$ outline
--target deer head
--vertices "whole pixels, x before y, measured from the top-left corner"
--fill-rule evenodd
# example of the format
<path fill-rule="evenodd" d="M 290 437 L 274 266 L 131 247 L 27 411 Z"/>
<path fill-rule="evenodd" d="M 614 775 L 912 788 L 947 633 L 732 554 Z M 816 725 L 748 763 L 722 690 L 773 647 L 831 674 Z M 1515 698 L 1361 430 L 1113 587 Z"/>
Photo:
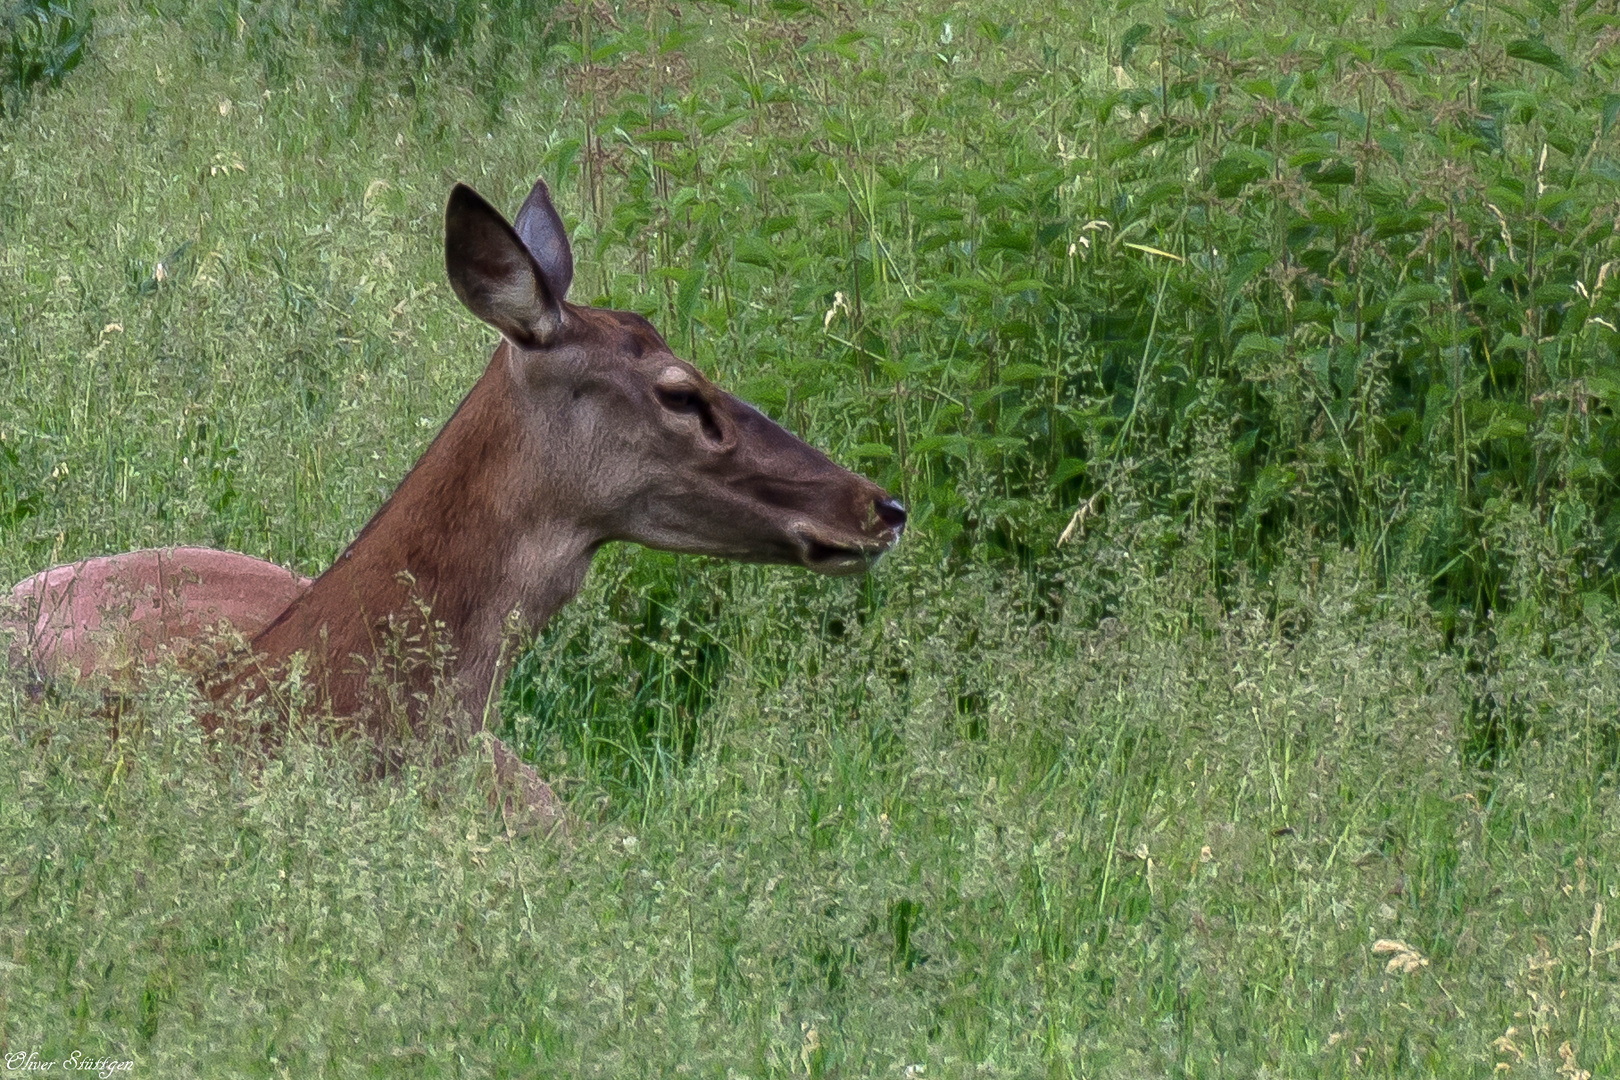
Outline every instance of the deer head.
<path fill-rule="evenodd" d="M 631 541 L 655 548 L 757 562 L 797 563 L 827 574 L 862 572 L 896 542 L 906 521 L 902 506 L 876 485 L 841 467 L 737 398 L 719 389 L 691 364 L 675 356 L 657 331 L 637 314 L 567 304 L 574 263 L 566 234 L 543 181 L 536 184 L 512 225 L 465 184 L 452 190 L 446 213 L 446 268 L 453 288 L 466 307 L 505 337 L 513 401 L 534 444 L 546 446 L 545 476 L 532 478 L 555 510 L 563 509 L 592 535 L 592 542 Z"/>

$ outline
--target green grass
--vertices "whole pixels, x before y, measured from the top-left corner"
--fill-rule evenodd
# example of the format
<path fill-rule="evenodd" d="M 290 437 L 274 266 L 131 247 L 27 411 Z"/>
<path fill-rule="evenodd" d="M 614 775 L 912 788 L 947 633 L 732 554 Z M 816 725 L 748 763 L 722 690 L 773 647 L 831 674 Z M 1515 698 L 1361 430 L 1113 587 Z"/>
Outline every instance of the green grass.
<path fill-rule="evenodd" d="M 1341 564 L 1295 585 L 1282 626 L 1258 605 L 1203 623 L 1174 616 L 1174 583 L 1135 582 L 1119 616 L 1092 630 L 1067 620 L 1030 627 L 1026 601 L 979 573 L 962 580 L 904 558 L 882 577 L 883 601 L 867 609 L 846 593 L 822 597 L 849 620 L 844 635 L 819 635 L 781 615 L 773 639 L 792 675 L 739 663 L 719 690 L 690 759 L 623 794 L 559 751 L 544 765 L 563 782 L 581 824 L 563 844 L 507 835 L 470 760 L 365 783 L 339 754 L 299 745 L 262 769 L 203 749 L 183 701 L 155 692 L 109 750 L 104 723 L 75 701 L 8 708 L 0 774 L 6 905 L 5 1040 L 50 1056 L 88 1047 L 169 1074 L 656 1075 L 890 1075 L 916 1064 L 932 1075 L 1479 1075 L 1506 1061 L 1511 1075 L 1550 1075 L 1567 1040 L 1581 1067 L 1604 1076 L 1620 1065 L 1620 966 L 1612 921 L 1587 938 L 1597 911 L 1620 897 L 1620 831 L 1614 792 L 1620 678 L 1599 634 L 1565 642 L 1584 662 L 1549 663 L 1530 652 L 1486 676 L 1440 654 L 1421 605 L 1394 595 L 1371 605 Z M 1464 761 L 1472 709 L 1494 696 L 1512 724 L 1484 775 Z M 762 618 L 794 601 L 794 583 L 760 576 L 736 601 Z M 1376 940 L 1407 942 L 1428 964 L 1391 975 Z"/>
<path fill-rule="evenodd" d="M 265 3 L 101 5 L 88 60 L 0 125 L 0 581 L 74 557 L 164 543 L 207 543 L 318 571 L 379 504 L 479 372 L 492 342 L 442 283 L 440 212 L 457 178 L 510 209 L 543 171 L 576 233 L 577 295 L 649 312 L 683 354 L 910 499 L 916 528 L 870 580 L 856 582 L 610 550 L 507 687 L 506 730 L 560 787 L 579 826 L 565 843 L 506 833 L 472 757 L 365 781 L 342 750 L 294 743 L 273 762 L 203 744 L 188 686 L 156 674 L 110 740 L 99 697 L 67 687 L 41 701 L 0 683 L 0 1051 L 135 1059 L 145 1075 L 1279 1076 L 1620 1074 L 1620 682 L 1613 619 L 1610 374 L 1614 236 L 1596 229 L 1614 192 L 1610 11 L 1460 6 L 1414 45 L 1405 7 L 1209 6 L 1183 15 L 1102 9 L 594 8 L 521 30 L 476 27 L 445 53 L 342 39 L 342 7 Z M 1495 104 L 1445 130 L 1420 122 L 1478 81 Z M 1392 972 L 1380 939 L 1411 946 L 1413 970 Z M 1065 546 L 1054 542 L 1083 498 L 1090 511 Z M 1488 194 L 1446 203 L 1442 182 Z"/>

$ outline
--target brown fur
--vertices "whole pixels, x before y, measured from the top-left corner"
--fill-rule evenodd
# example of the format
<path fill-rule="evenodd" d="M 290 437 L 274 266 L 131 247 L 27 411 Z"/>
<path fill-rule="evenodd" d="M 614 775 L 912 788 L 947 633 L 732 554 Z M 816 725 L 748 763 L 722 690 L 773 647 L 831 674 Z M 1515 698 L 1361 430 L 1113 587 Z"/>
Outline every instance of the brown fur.
<path fill-rule="evenodd" d="M 311 584 L 310 580 L 273 564 L 236 553 L 201 548 L 185 547 L 143 550 L 92 558 L 42 571 L 15 586 L 0 615 L 0 636 L 10 636 L 9 664 L 41 680 L 111 674 L 153 663 L 165 652 L 185 662 L 193 646 L 206 643 L 209 633 L 223 625 L 247 636 L 258 633 Z"/>

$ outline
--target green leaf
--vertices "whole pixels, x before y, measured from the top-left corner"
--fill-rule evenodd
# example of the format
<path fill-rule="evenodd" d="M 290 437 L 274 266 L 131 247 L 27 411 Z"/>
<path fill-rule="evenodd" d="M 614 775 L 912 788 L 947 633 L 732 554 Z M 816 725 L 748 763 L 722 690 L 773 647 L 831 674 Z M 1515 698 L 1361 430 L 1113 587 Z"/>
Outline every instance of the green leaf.
<path fill-rule="evenodd" d="M 1615 126 L 1616 122 L 1620 117 L 1620 93 L 1608 93 L 1602 97 L 1602 131 L 1606 136 Z"/>
<path fill-rule="evenodd" d="M 667 34 L 659 43 L 659 53 L 666 54 L 677 51 L 683 48 L 689 43 L 699 37 L 698 33 L 694 30 L 686 27 L 677 27 Z"/>
<path fill-rule="evenodd" d="M 1308 166 L 1301 171 L 1308 183 L 1318 186 L 1341 186 L 1353 184 L 1356 178 L 1355 168 L 1348 162 L 1338 161 L 1323 168 L 1319 166 L 1315 168 Z"/>
<path fill-rule="evenodd" d="M 1522 437 L 1526 434 L 1528 429 L 1525 421 L 1516 417 L 1498 414 L 1493 416 L 1483 432 L 1478 436 L 1482 440 L 1501 438 L 1517 438 Z"/>
<path fill-rule="evenodd" d="M 783 215 L 767 218 L 759 227 L 757 231 L 763 237 L 770 238 L 799 225 L 796 217 Z"/>
<path fill-rule="evenodd" d="M 1028 254 L 1034 248 L 1034 237 L 1027 230 L 1004 228 L 992 228 L 989 235 L 985 237 L 981 244 L 981 251 L 987 253 L 993 251 L 1006 251 L 1021 254 Z"/>
<path fill-rule="evenodd" d="M 1139 22 L 1130 27 L 1121 38 L 1120 55 L 1120 61 L 1122 65 L 1127 62 L 1137 46 L 1149 37 L 1152 32 L 1152 27 L 1148 24 Z"/>
<path fill-rule="evenodd" d="M 1273 505 L 1288 496 L 1290 488 L 1296 478 L 1296 472 L 1281 465 L 1272 464 L 1264 467 L 1256 478 L 1251 495 L 1250 513 L 1255 515 L 1262 514 Z"/>
<path fill-rule="evenodd" d="M 596 63 L 604 63 L 613 59 L 625 50 L 625 43 L 620 35 L 610 35 L 591 51 L 591 62 Z"/>
<path fill-rule="evenodd" d="M 732 256 L 735 261 L 768 269 L 773 268 L 777 261 L 777 253 L 773 247 L 754 236 L 745 234 L 736 240 Z"/>
<path fill-rule="evenodd" d="M 1267 175 L 1271 166 L 1263 155 L 1253 150 L 1239 149 L 1231 152 L 1213 165 L 1210 172 L 1211 181 L 1215 187 L 1218 195 L 1225 197 L 1235 197 L 1246 185 Z"/>
<path fill-rule="evenodd" d="M 1521 39 L 1508 44 L 1506 51 L 1508 56 L 1554 69 L 1570 79 L 1574 78 L 1573 70 L 1565 59 L 1543 42 L 1527 39 Z"/>
<path fill-rule="evenodd" d="M 981 18 L 978 22 L 978 28 L 981 34 L 994 44 L 1004 44 L 1011 35 L 1014 29 L 1014 23 L 1001 24 L 987 18 Z"/>
<path fill-rule="evenodd" d="M 1422 231 L 1429 223 L 1429 219 L 1421 214 L 1409 212 L 1399 212 L 1390 214 L 1379 215 L 1375 220 L 1376 225 L 1374 234 L 1376 239 L 1385 239 L 1409 233 Z"/>
<path fill-rule="evenodd" d="M 1243 253 L 1232 260 L 1226 283 L 1226 295 L 1229 301 L 1236 297 L 1245 285 L 1258 273 L 1270 265 L 1274 258 L 1270 251 L 1257 250 Z"/>
<path fill-rule="evenodd" d="M 1538 306 L 1553 306 L 1580 299 L 1579 295 L 1571 284 L 1565 283 L 1550 282 L 1538 286 L 1531 295 L 1531 304 Z"/>
<path fill-rule="evenodd" d="M 925 455 L 940 451 L 963 460 L 969 460 L 973 453 L 973 446 L 970 440 L 960 435 L 937 435 L 921 439 L 912 444 L 912 452 L 917 455 Z"/>
<path fill-rule="evenodd" d="M 1464 49 L 1468 46 L 1467 40 L 1459 33 L 1437 26 L 1428 26 L 1411 30 L 1401 35 L 1394 43 L 1394 48 L 1427 48 Z"/>
<path fill-rule="evenodd" d="M 913 210 L 913 216 L 919 223 L 930 224 L 945 222 L 954 222 L 964 220 L 965 214 L 961 210 L 951 206 L 926 203 Z"/>
<path fill-rule="evenodd" d="M 706 273 L 703 267 L 684 270 L 678 285 L 676 301 L 676 309 L 684 324 L 691 319 L 706 280 Z"/>
<path fill-rule="evenodd" d="M 1600 373 L 1587 376 L 1585 380 L 1587 389 L 1604 401 L 1612 405 L 1620 402 L 1620 377 Z"/>
<path fill-rule="evenodd" d="M 1008 282 L 1004 287 L 1006 293 L 1011 294 L 1030 291 L 1044 291 L 1049 287 L 1047 283 L 1039 279 L 1031 278 L 1025 278 Z"/>
<path fill-rule="evenodd" d="M 1281 339 L 1250 332 L 1241 338 L 1234 349 L 1234 359 L 1243 360 L 1261 357 L 1280 357 L 1283 353 L 1283 343 Z"/>
<path fill-rule="evenodd" d="M 961 276 L 955 276 L 941 280 L 938 284 L 940 288 L 954 294 L 970 294 L 987 298 L 992 296 L 996 289 L 989 283 L 977 278 Z"/>
<path fill-rule="evenodd" d="M 1390 301 L 1391 306 L 1407 304 L 1429 303 L 1442 301 L 1445 297 L 1445 293 L 1439 286 L 1425 283 L 1415 283 L 1406 285 L 1398 291 Z"/>
<path fill-rule="evenodd" d="M 718 116 L 711 117 L 703 121 L 699 128 L 704 136 L 712 135 L 734 124 L 748 115 L 750 110 L 742 109 L 737 109 Z"/>
<path fill-rule="evenodd" d="M 1162 201 L 1173 198 L 1179 198 L 1185 195 L 1185 184 L 1179 180 L 1169 180 L 1156 182 L 1134 200 L 1134 205 L 1137 210 L 1145 210 Z"/>
<path fill-rule="evenodd" d="M 918 312 L 932 316 L 943 317 L 946 313 L 946 307 L 938 298 L 930 294 L 923 294 L 916 297 L 907 299 L 902 302 L 902 310 Z"/>
<path fill-rule="evenodd" d="M 570 138 L 561 140 L 548 151 L 545 159 L 554 175 L 568 176 L 573 174 L 573 163 L 581 148 L 580 139 Z"/>
<path fill-rule="evenodd" d="M 1070 457 L 1062 460 L 1052 474 L 1049 481 L 1050 485 L 1055 488 L 1087 472 L 1087 463 L 1082 459 Z"/>

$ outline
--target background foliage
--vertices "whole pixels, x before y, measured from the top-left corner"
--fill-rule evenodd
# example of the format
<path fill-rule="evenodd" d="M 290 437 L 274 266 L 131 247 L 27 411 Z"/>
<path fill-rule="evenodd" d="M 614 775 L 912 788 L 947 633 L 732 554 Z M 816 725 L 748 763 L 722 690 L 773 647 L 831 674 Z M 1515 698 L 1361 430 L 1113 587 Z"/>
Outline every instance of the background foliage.
<path fill-rule="evenodd" d="M 464 179 L 510 210 L 540 172 L 551 182 L 577 246 L 575 299 L 643 310 L 705 371 L 908 499 L 913 523 L 898 557 L 860 584 L 615 550 L 518 667 L 504 703 L 508 730 L 565 792 L 584 831 L 571 847 L 505 835 L 467 762 L 364 785 L 325 749 L 295 748 L 269 770 L 197 747 L 182 686 L 149 694 L 130 742 L 108 749 L 94 698 L 33 699 L 5 683 L 0 1042 L 66 1052 L 79 1036 L 185 1073 L 450 1072 L 1169 1075 L 1383 1073 L 1597 1075 L 1616 1071 L 1615 876 L 1615 430 L 1620 17 L 1613 2 L 1114 5 L 583 4 L 163 1 L 100 4 L 88 52 L 89 8 L 28 7 L 0 148 L 0 579 L 80 556 L 165 543 L 212 543 L 318 572 L 384 498 L 480 371 L 490 338 L 443 287 L 439 234 L 444 192 Z"/>
<path fill-rule="evenodd" d="M 1611 7 L 1462 5 L 1401 20 L 1352 5 L 1179 9 L 1157 24 L 1097 12 L 1013 18 L 774 6 L 768 16 L 678 18 L 657 10 L 632 23 L 582 12 L 576 43 L 557 47 L 574 67 L 584 131 L 552 149 L 561 172 L 581 167 L 597 267 L 625 266 L 598 286 L 605 300 L 651 313 L 751 397 L 826 439 L 912 502 L 916 527 L 958 560 L 988 559 L 1040 572 L 1058 542 L 1100 513 L 1156 522 L 1146 542 L 1161 554 L 1193 545 L 1208 566 L 1204 588 L 1224 597 L 1238 566 L 1263 577 L 1287 554 L 1322 544 L 1354 550 L 1370 582 L 1422 577 L 1455 645 L 1488 654 L 1498 626 L 1537 634 L 1589 607 L 1611 612 L 1616 594 L 1615 379 L 1620 262 L 1615 19 Z"/>
<path fill-rule="evenodd" d="M 94 10 L 88 2 L 65 4 L 49 0 L 10 0 L 0 11 L 0 103 L 0 112 L 16 115 L 36 85 L 56 86 L 84 59 L 93 24 Z"/>

